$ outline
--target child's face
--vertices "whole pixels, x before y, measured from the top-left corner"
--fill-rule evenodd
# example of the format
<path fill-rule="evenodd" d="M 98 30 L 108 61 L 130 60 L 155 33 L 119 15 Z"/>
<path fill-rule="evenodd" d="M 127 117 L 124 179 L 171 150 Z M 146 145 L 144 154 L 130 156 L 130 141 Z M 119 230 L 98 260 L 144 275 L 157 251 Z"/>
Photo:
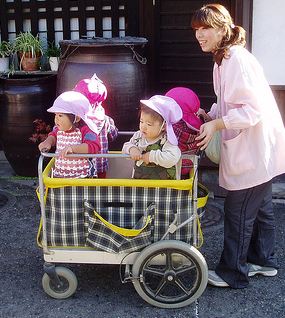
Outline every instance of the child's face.
<path fill-rule="evenodd" d="M 154 140 L 160 136 L 164 130 L 165 129 L 161 126 L 164 126 L 162 121 L 158 119 L 154 119 L 151 115 L 146 113 L 142 111 L 140 117 L 140 123 L 139 128 L 144 137 L 149 141 L 153 141 Z"/>
<path fill-rule="evenodd" d="M 60 131 L 65 131 L 70 130 L 73 126 L 71 121 L 67 114 L 61 113 L 55 113 L 55 124 Z"/>

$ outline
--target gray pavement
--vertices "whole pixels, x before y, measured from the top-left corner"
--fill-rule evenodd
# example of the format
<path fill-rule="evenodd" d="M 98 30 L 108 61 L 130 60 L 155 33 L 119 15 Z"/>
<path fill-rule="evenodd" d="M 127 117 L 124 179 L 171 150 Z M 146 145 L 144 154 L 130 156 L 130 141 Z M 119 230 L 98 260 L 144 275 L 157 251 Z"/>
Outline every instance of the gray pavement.
<path fill-rule="evenodd" d="M 273 188 L 274 208 L 276 217 L 277 241 L 276 249 L 279 259 L 280 268 L 276 277 L 251 277 L 249 287 L 242 290 L 208 287 L 199 299 L 188 307 L 170 310 L 153 307 L 143 301 L 134 289 L 131 283 L 123 285 L 120 280 L 118 266 L 104 265 L 69 265 L 78 278 L 78 289 L 74 296 L 65 300 L 57 300 L 49 298 L 43 291 L 41 283 L 43 272 L 43 259 L 42 250 L 36 246 L 36 237 L 40 216 L 39 206 L 35 193 L 38 179 L 17 177 L 7 161 L 2 151 L 0 151 L 0 301 L 0 318 L 53 317 L 81 318 L 97 317 L 124 318 L 139 317 L 146 318 L 165 317 L 206 318 L 210 317 L 243 318 L 284 317 L 285 309 L 284 283 L 285 253 L 284 226 L 285 216 L 285 176 L 276 177 Z M 202 224 L 204 235 L 204 244 L 200 250 L 211 270 L 217 263 L 222 248 L 223 238 L 223 196 L 209 199 L 205 215 L 202 220 Z M 216 172 L 202 173 L 202 182 L 206 185 L 215 193 L 217 192 L 217 177 Z"/>

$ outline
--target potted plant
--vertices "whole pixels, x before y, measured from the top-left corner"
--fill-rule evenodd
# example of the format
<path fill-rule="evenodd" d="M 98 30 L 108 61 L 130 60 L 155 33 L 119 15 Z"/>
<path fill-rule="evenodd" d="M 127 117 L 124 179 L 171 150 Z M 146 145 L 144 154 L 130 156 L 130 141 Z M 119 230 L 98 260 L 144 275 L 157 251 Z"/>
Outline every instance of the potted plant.
<path fill-rule="evenodd" d="M 20 32 L 16 37 L 14 43 L 14 51 L 18 52 L 20 61 L 19 65 L 21 70 L 30 71 L 34 71 L 39 69 L 40 63 L 40 59 L 43 53 L 43 48 L 42 43 L 38 35 L 34 36 L 31 32 Z"/>
<path fill-rule="evenodd" d="M 60 47 L 53 42 L 49 42 L 48 45 L 48 47 L 45 53 L 47 57 L 49 62 L 50 68 L 52 71 L 56 71 L 58 70 L 59 60 L 61 53 Z"/>
<path fill-rule="evenodd" d="M 13 47 L 11 43 L 6 41 L 1 41 L 0 44 L 0 72 L 8 72 L 9 70 L 9 60 L 10 56 L 13 52 Z"/>

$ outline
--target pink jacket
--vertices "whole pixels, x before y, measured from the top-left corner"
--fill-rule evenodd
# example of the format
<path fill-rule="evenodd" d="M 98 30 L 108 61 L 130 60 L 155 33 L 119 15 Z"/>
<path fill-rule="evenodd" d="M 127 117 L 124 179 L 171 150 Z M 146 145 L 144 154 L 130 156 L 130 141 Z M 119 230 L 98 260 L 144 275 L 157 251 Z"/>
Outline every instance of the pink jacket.
<path fill-rule="evenodd" d="M 254 56 L 244 48 L 240 46 L 233 46 L 230 50 L 230 57 L 223 60 L 219 68 L 215 63 L 213 73 L 214 89 L 217 96 L 220 94 L 220 110 L 215 102 L 212 106 L 209 114 L 213 119 L 222 116 L 226 129 L 222 129 L 221 160 L 219 170 L 219 182 L 222 187 L 229 190 L 238 190 L 252 187 L 261 184 L 270 180 L 274 177 L 285 172 L 285 130 L 279 110 L 270 88 L 265 78 L 262 68 Z"/>

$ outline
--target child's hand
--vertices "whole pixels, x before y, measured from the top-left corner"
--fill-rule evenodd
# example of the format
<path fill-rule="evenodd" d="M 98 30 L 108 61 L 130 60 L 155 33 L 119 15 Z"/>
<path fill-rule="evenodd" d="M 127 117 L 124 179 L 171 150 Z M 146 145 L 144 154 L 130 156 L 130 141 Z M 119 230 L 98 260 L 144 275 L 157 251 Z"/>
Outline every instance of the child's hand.
<path fill-rule="evenodd" d="M 39 152 L 48 152 L 51 148 L 52 145 L 46 140 L 42 142 L 38 145 L 38 149 L 41 151 Z"/>
<path fill-rule="evenodd" d="M 129 152 L 131 159 L 137 161 L 137 160 L 141 160 L 142 156 L 142 155 L 139 149 L 135 147 L 131 147 L 133 148 L 130 148 Z"/>
<path fill-rule="evenodd" d="M 68 154 L 73 154 L 73 151 L 72 146 L 69 146 L 65 148 L 60 152 L 59 156 L 61 157 L 64 157 Z"/>
<path fill-rule="evenodd" d="M 147 152 L 143 154 L 141 158 L 141 159 L 144 163 L 149 164 L 149 152 Z"/>

